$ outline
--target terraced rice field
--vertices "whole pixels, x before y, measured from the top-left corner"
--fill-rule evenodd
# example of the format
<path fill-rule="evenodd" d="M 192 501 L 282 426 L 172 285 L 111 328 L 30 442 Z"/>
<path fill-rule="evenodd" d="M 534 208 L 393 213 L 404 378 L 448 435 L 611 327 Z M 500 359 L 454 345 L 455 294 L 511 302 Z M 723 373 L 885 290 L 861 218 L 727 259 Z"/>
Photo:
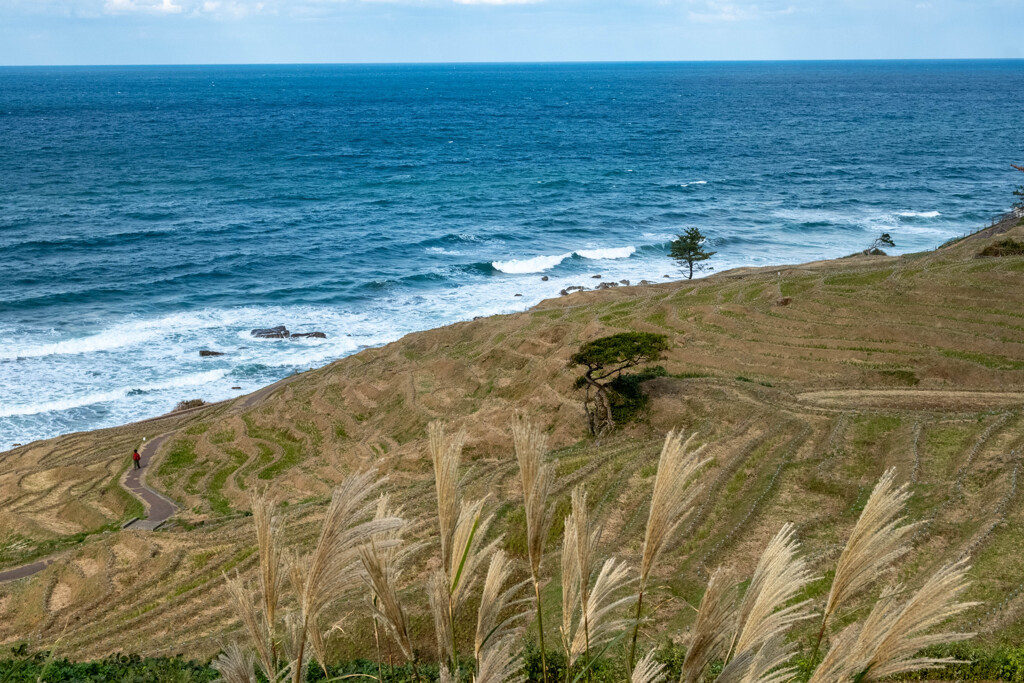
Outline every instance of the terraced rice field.
<path fill-rule="evenodd" d="M 796 523 L 804 546 L 823 571 L 836 555 L 880 473 L 892 465 L 914 489 L 909 515 L 920 523 L 901 579 L 908 580 L 951 559 L 970 554 L 974 561 L 972 598 L 985 603 L 964 615 L 961 626 L 995 642 L 1024 639 L 1024 560 L 1018 550 L 1024 514 L 1020 484 L 1024 437 L 1024 257 L 974 258 L 988 240 L 984 234 L 939 251 L 896 258 L 855 258 L 800 266 L 722 273 L 708 280 L 580 293 L 546 302 L 531 312 L 476 321 L 415 335 L 301 375 L 260 395 L 146 423 L 28 445 L 0 457 L 0 567 L 11 566 L 49 549 L 63 552 L 62 559 L 31 579 L 0 585 L 0 642 L 53 643 L 73 657 L 96 657 L 114 651 L 201 656 L 214 653 L 238 626 L 223 589 L 223 572 L 251 570 L 254 560 L 246 493 L 267 486 L 283 501 L 292 544 L 308 546 L 332 485 L 348 473 L 371 466 L 382 472 L 422 538 L 430 538 L 433 488 L 423 440 L 427 422 L 438 417 L 466 427 L 469 493 L 488 496 L 509 553 L 522 558 L 525 526 L 507 426 L 515 410 L 525 413 L 548 429 L 557 476 L 557 510 L 567 513 L 569 490 L 585 482 L 605 522 L 603 552 L 636 559 L 662 436 L 673 426 L 698 432 L 713 457 L 697 507 L 663 567 L 651 636 L 683 637 L 710 570 L 725 563 L 748 574 L 766 542 L 786 520 Z M 670 375 L 647 383 L 651 407 L 643 422 L 598 443 L 587 437 L 567 358 L 583 341 L 624 330 L 668 333 L 674 346 L 662 363 Z M 182 510 L 169 527 L 153 533 L 117 530 L 119 521 L 138 512 L 117 482 L 139 440 L 171 432 L 146 481 L 178 502 Z M 336 647 L 340 656 L 365 654 L 372 635 L 363 605 L 350 605 L 353 615 Z M 434 647 L 421 589 L 409 585 L 418 645 L 427 653 Z M 548 574 L 557 566 L 560 523 L 554 524 Z M 811 598 L 827 592 L 828 576 L 811 586 Z M 557 604 L 558 582 L 554 576 L 545 589 Z"/>

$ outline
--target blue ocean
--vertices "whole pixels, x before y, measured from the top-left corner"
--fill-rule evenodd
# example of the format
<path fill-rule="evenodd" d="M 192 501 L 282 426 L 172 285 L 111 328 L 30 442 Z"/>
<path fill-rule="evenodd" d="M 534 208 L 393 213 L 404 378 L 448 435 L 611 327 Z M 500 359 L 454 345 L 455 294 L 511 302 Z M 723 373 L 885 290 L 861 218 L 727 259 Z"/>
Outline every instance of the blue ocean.
<path fill-rule="evenodd" d="M 0 68 L 0 447 L 162 414 L 184 399 L 220 400 L 412 332 L 484 315 L 522 310 L 570 285 L 592 286 L 598 280 L 676 280 L 683 275 L 666 256 L 672 234 L 695 225 L 710 237 L 714 270 L 838 257 L 864 248 L 882 231 L 891 233 L 898 253 L 931 249 L 1009 209 L 1017 176 L 1009 164 L 1024 162 L 1024 62 L 1016 61 L 872 62 L 22 68 Z M 277 325 L 295 332 L 323 331 L 327 339 L 258 340 L 249 330 Z M 201 359 L 201 348 L 225 353 Z"/>

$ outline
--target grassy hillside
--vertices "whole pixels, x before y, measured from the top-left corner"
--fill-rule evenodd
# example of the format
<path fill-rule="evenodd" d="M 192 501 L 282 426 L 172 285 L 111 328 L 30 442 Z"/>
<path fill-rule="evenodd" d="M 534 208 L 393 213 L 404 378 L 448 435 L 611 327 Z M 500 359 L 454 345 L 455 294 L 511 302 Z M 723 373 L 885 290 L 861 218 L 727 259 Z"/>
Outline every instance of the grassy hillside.
<path fill-rule="evenodd" d="M 292 378 L 253 396 L 120 428 L 32 443 L 0 456 L 0 569 L 59 549 L 64 560 L 29 579 L 0 585 L 0 642 L 60 643 L 61 653 L 82 659 L 124 650 L 150 655 L 210 656 L 238 626 L 221 575 L 254 567 L 253 531 L 246 514 L 248 490 L 265 486 L 286 503 L 289 538 L 298 546 L 310 543 L 331 487 L 347 473 L 371 467 L 388 473 L 395 500 L 430 529 L 434 490 L 425 445 L 426 424 L 439 417 L 467 429 L 468 494 L 490 494 L 507 551 L 524 558 L 524 519 L 508 424 L 517 410 L 539 422 L 549 434 L 560 518 L 574 484 L 585 482 L 607 527 L 601 552 L 636 559 L 661 440 L 673 426 L 698 433 L 714 458 L 698 508 L 663 567 L 655 617 L 658 635 L 680 638 L 690 624 L 710 569 L 725 563 L 747 575 L 764 546 L 784 522 L 793 521 L 810 556 L 832 563 L 878 476 L 891 465 L 912 485 L 911 515 L 928 521 L 916 531 L 906 579 L 968 553 L 974 558 L 972 599 L 985 601 L 961 620 L 985 642 L 1019 642 L 1024 636 L 1024 560 L 1017 551 L 1024 508 L 1018 482 L 1024 437 L 1024 256 L 976 257 L 988 245 L 1024 236 L 1024 227 L 1008 223 L 936 251 L 897 257 L 858 257 L 802 265 L 728 271 L 703 280 L 579 293 L 546 302 L 525 313 L 483 319 L 420 333 Z M 671 375 L 647 382 L 651 409 L 642 421 L 596 443 L 586 435 L 582 408 L 566 360 L 582 342 L 628 329 L 667 334 L 674 345 L 662 364 Z M 119 522 L 139 513 L 139 505 L 119 484 L 133 446 L 163 433 L 173 433 L 147 474 L 149 484 L 176 500 L 183 510 L 168 527 L 157 532 L 119 531 Z M 337 655 L 365 655 L 373 633 L 359 605 Z M 415 609 L 412 623 L 419 647 L 432 652 L 433 637 L 425 611 Z M 828 591 L 828 576 L 814 585 L 812 598 Z M 549 546 L 557 551 L 560 528 L 556 523 Z M 417 606 L 426 603 L 414 587 L 408 597 Z"/>

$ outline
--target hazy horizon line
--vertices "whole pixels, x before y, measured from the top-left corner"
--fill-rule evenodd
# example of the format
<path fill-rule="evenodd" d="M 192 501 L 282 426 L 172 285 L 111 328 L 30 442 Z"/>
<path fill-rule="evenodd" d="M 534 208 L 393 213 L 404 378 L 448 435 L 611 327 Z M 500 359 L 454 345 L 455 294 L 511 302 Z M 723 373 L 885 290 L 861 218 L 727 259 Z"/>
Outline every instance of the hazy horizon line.
<path fill-rule="evenodd" d="M 862 63 L 867 62 L 886 63 L 911 62 L 1024 62 L 1024 57 L 923 57 L 887 58 L 864 57 L 860 58 L 750 59 L 695 59 L 661 60 L 636 59 L 626 60 L 493 60 L 475 61 L 471 60 L 457 61 L 402 61 L 274 62 L 187 62 L 149 63 L 101 63 L 79 64 L 60 63 L 46 64 L 0 64 L 0 68 L 65 68 L 172 67 L 285 66 L 452 66 L 547 65 L 614 65 L 645 64 L 700 64 L 783 63 Z"/>

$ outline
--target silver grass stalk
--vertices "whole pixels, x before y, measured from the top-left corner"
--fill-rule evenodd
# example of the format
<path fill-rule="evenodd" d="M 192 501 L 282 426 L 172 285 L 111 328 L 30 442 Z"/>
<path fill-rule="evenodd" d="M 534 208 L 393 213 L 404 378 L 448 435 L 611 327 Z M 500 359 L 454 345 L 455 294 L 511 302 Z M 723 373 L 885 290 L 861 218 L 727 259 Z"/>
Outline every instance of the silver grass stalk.
<path fill-rule="evenodd" d="M 245 582 L 237 575 L 231 577 L 225 576 L 227 590 L 235 602 L 236 608 L 250 641 L 256 650 L 259 663 L 266 677 L 272 681 L 277 679 L 277 660 L 274 650 L 274 635 L 269 631 L 262 611 L 255 606 Z"/>
<path fill-rule="evenodd" d="M 834 614 L 853 598 L 868 588 L 879 576 L 908 550 L 906 542 L 909 532 L 917 525 L 905 524 L 901 515 L 903 508 L 910 495 L 907 484 L 894 486 L 896 468 L 889 468 L 877 483 L 839 559 L 833 581 L 825 607 L 814 653 L 816 655 L 828 625 Z"/>
<path fill-rule="evenodd" d="M 580 583 L 580 574 L 577 555 L 574 545 L 576 534 L 576 522 L 574 513 L 570 512 L 564 522 L 563 544 L 561 558 L 562 606 L 561 612 L 562 620 L 560 632 L 563 650 L 569 662 L 574 630 L 573 626 L 579 609 Z"/>
<path fill-rule="evenodd" d="M 546 651 L 544 637 L 543 612 L 540 593 L 540 569 L 544 548 L 544 542 L 549 532 L 554 510 L 547 503 L 551 481 L 551 472 L 549 467 L 542 462 L 546 449 L 546 436 L 530 422 L 520 417 L 512 425 L 513 442 L 523 489 L 527 537 L 527 547 L 533 587 L 541 654 L 542 682 L 547 683 Z"/>
<path fill-rule="evenodd" d="M 359 548 L 359 555 L 364 571 L 363 578 L 375 599 L 369 601 L 375 619 L 382 625 L 398 646 L 404 658 L 408 661 L 413 662 L 413 653 L 408 616 L 398 592 L 402 573 L 420 544 L 402 544 L 401 539 L 402 528 L 372 536 L 368 543 Z M 401 518 L 401 509 L 391 509 L 389 496 L 385 493 L 379 497 L 375 515 L 376 519 Z"/>
<path fill-rule="evenodd" d="M 503 550 L 497 550 L 492 556 L 483 587 L 477 618 L 477 625 L 474 644 L 474 652 L 479 668 L 488 651 L 489 646 L 497 647 L 497 644 L 518 634 L 520 625 L 525 614 L 521 609 L 525 601 L 520 597 L 528 582 L 522 582 L 507 586 L 513 570 L 510 560 Z"/>
<path fill-rule="evenodd" d="M 443 567 L 450 567 L 453 553 L 453 540 L 459 515 L 459 482 L 458 471 L 461 458 L 461 452 L 465 437 L 465 431 L 461 430 L 448 440 L 444 423 L 436 420 L 428 425 L 429 449 L 434 469 L 441 548 L 441 558 Z"/>
<path fill-rule="evenodd" d="M 485 545 L 483 541 L 493 521 L 493 515 L 483 516 L 483 510 L 486 499 L 461 504 L 458 519 L 453 537 L 453 552 L 448 570 L 452 606 L 453 618 L 464 604 L 469 595 L 478 570 L 484 558 L 492 554 L 501 542 L 500 537 Z"/>
<path fill-rule="evenodd" d="M 783 636 L 794 624 L 811 616 L 809 608 L 811 601 L 807 600 L 793 604 L 788 604 L 812 579 L 805 560 L 798 556 L 799 544 L 794 537 L 796 528 L 788 522 L 770 542 L 762 554 L 739 610 L 738 637 L 735 647 L 737 653 L 756 650 L 773 638 Z"/>
<path fill-rule="evenodd" d="M 359 585 L 360 577 L 357 567 L 359 547 L 376 534 L 385 533 L 401 526 L 402 521 L 395 518 L 379 519 L 373 517 L 374 505 L 371 497 L 384 480 L 377 480 L 372 471 L 348 476 L 335 490 L 324 520 L 316 547 L 303 561 L 293 563 L 292 578 L 299 602 L 299 624 L 294 681 L 298 683 L 306 665 L 305 648 L 311 628 L 317 628 L 325 609 L 333 602 L 348 597 Z"/>
<path fill-rule="evenodd" d="M 716 683 L 786 683 L 792 680 L 797 669 L 792 666 L 787 667 L 781 666 L 792 657 L 795 648 L 785 643 L 783 636 L 774 636 L 756 650 L 746 650 L 730 660 L 716 679 Z"/>
<path fill-rule="evenodd" d="M 865 683 L 881 680 L 896 674 L 925 669 L 957 661 L 952 659 L 916 658 L 915 654 L 926 647 L 968 638 L 975 634 L 950 632 L 928 633 L 933 628 L 978 603 L 960 602 L 959 597 L 967 588 L 969 567 L 966 558 L 941 568 L 912 596 L 903 604 L 899 604 L 898 597 L 903 592 L 901 587 L 886 589 L 865 621 L 845 630 L 810 680 L 816 683 L 826 683 L 839 677 L 856 679 Z"/>
<path fill-rule="evenodd" d="M 477 671 L 474 677 L 475 683 L 519 683 L 525 680 L 522 670 L 522 662 L 520 653 L 513 638 L 507 637 L 494 643 L 486 648 L 479 662 Z"/>
<path fill-rule="evenodd" d="M 511 563 L 504 551 L 499 550 L 493 553 L 484 584 L 478 614 L 474 648 L 477 664 L 475 683 L 519 683 L 523 680 L 521 656 L 517 643 L 521 630 L 521 623 L 525 613 L 522 609 L 528 601 L 519 597 L 529 582 L 523 582 L 507 586 L 512 573 Z"/>
<path fill-rule="evenodd" d="M 283 576 L 281 571 L 282 525 L 280 516 L 275 514 L 276 505 L 267 495 L 265 491 L 254 492 L 250 496 L 250 504 L 257 537 L 259 564 L 259 580 L 263 611 L 267 631 L 271 634 L 271 654 L 276 659 L 276 645 L 273 641 L 273 633 Z"/>
<path fill-rule="evenodd" d="M 251 651 L 242 647 L 236 642 L 231 642 L 219 656 L 210 664 L 220 675 L 219 683 L 256 683 L 257 679 L 254 672 L 255 662 L 255 657 Z"/>
<path fill-rule="evenodd" d="M 632 593 L 616 599 L 615 595 L 632 583 L 629 566 L 611 557 L 604 562 L 591 590 L 588 592 L 586 605 L 583 609 L 583 629 L 578 628 L 573 641 L 572 663 L 582 654 L 586 653 L 589 661 L 591 649 L 604 644 L 627 627 L 631 620 L 624 618 L 612 619 L 613 613 L 635 601 L 636 595 Z"/>
<path fill-rule="evenodd" d="M 731 575 L 726 570 L 719 568 L 712 573 L 698 609 L 690 640 L 682 667 L 680 683 L 694 683 L 702 678 L 713 661 L 724 657 L 725 653 L 736 616 L 735 599 L 735 584 Z"/>
<path fill-rule="evenodd" d="M 502 539 L 496 539 L 485 545 L 484 540 L 493 520 L 493 515 L 485 516 L 483 512 L 486 499 L 470 502 L 462 501 L 458 475 L 458 471 L 465 434 L 462 430 L 449 441 L 446 437 L 444 425 L 439 422 L 429 424 L 428 431 L 431 456 L 434 468 L 441 542 L 441 573 L 447 598 L 442 602 L 436 574 L 432 579 L 428 589 L 438 637 L 447 636 L 447 642 L 439 645 L 439 654 L 450 657 L 451 670 L 458 670 L 458 654 L 454 626 L 475 582 L 477 570 L 487 556 L 494 552 Z"/>
<path fill-rule="evenodd" d="M 628 662 L 631 670 L 633 665 L 642 612 L 643 600 L 651 572 L 659 557 L 682 523 L 691 514 L 693 501 L 702 487 L 693 484 L 696 474 L 709 460 L 700 458 L 705 446 L 692 450 L 688 450 L 695 434 L 683 441 L 682 434 L 670 431 L 665 440 L 660 456 L 654 487 L 652 494 L 641 557 L 636 615 Z"/>
<path fill-rule="evenodd" d="M 452 648 L 453 636 L 453 626 L 449 609 L 450 603 L 450 594 L 448 590 L 448 579 L 446 573 L 439 569 L 431 573 L 427 581 L 427 589 L 430 609 L 433 618 L 438 648 L 438 658 L 444 668 L 444 661 L 453 659 L 454 653 Z"/>
<path fill-rule="evenodd" d="M 632 672 L 630 679 L 630 683 L 657 683 L 664 678 L 664 666 L 655 660 L 656 651 L 652 650 L 647 653 L 637 662 Z"/>

